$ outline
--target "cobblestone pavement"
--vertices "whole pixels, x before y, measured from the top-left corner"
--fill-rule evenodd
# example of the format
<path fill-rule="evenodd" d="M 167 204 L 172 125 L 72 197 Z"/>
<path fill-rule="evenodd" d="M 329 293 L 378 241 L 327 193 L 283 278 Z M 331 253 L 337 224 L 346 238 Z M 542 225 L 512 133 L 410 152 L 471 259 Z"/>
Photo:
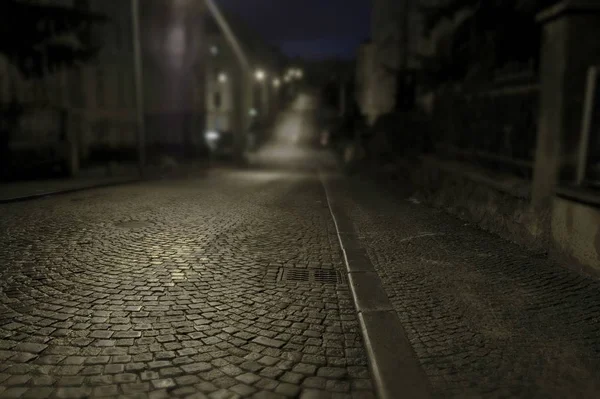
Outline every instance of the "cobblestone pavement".
<path fill-rule="evenodd" d="M 353 219 L 362 244 L 373 262 L 421 363 L 438 397 L 517 397 L 600 398 L 600 282 L 574 273 L 444 213 L 410 201 L 410 189 L 403 195 L 357 177 L 351 182 L 338 181 L 333 187 L 336 201 L 342 201 L 348 215 Z"/>
<path fill-rule="evenodd" d="M 353 303 L 346 284 L 336 284 L 336 270 L 342 270 L 341 255 L 323 191 L 315 172 L 220 170 L 202 178 L 154 182 L 103 189 L 0 206 L 0 398 L 93 397 L 286 398 L 373 398 L 372 385 Z"/>

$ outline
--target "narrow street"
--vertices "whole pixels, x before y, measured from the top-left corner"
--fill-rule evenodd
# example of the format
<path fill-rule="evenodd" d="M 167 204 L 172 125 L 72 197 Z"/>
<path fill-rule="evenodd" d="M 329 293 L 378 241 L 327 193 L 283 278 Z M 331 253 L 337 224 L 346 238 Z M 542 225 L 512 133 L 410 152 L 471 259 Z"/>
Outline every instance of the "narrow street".
<path fill-rule="evenodd" d="M 98 396 L 167 397 L 171 396 L 224 398 L 243 397 L 271 398 L 296 397 L 323 397 L 324 392 L 340 397 L 372 398 L 372 386 L 352 300 L 347 286 L 335 284 L 344 267 L 322 185 L 316 175 L 318 154 L 309 155 L 304 170 L 217 170 L 200 178 L 129 185 L 6 205 L 0 208 L 1 315 L 0 328 L 0 397 L 77 397 Z M 301 154 L 284 144 L 261 155 L 267 162 L 282 162 L 290 154 L 296 158 Z M 306 109 L 295 109 L 288 116 L 306 115 Z M 301 282 L 305 271 L 310 271 L 310 282 Z"/>
<path fill-rule="evenodd" d="M 216 169 L 195 178 L 153 181 L 0 205 L 0 398 L 148 397 L 233 398 L 375 398 L 374 384 L 332 214 L 320 171 L 334 171 L 332 155 L 298 145 L 318 132 L 315 115 L 318 103 L 304 95 L 279 119 L 274 142 L 257 154 L 250 170 Z M 401 196 L 359 176 L 347 179 L 330 172 L 330 191 L 342 216 L 351 221 L 359 241 L 378 273 L 436 397 L 597 397 L 600 390 L 600 282 L 577 275 L 439 211 L 410 201 L 410 188 Z"/>

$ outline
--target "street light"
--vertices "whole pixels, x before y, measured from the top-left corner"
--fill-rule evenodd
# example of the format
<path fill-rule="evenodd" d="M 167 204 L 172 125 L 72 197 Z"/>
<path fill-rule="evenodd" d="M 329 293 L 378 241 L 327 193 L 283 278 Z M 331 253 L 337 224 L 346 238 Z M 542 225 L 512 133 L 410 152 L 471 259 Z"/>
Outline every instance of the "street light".
<path fill-rule="evenodd" d="M 275 88 L 279 88 L 281 85 L 281 80 L 279 78 L 275 78 L 273 81 L 273 85 Z"/>
<path fill-rule="evenodd" d="M 262 70 L 260 69 L 255 72 L 255 76 L 256 80 L 260 82 L 264 81 L 266 77 L 266 73 Z"/>
<path fill-rule="evenodd" d="M 222 72 L 221 72 L 218 77 L 219 84 L 220 83 L 226 83 L 228 81 L 228 77 L 226 73 Z"/>

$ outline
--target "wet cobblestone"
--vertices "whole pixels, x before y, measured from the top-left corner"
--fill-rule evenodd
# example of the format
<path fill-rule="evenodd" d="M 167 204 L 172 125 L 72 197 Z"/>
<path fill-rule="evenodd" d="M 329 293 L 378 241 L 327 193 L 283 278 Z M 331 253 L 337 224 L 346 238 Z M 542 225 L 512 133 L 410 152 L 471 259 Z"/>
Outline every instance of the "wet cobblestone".
<path fill-rule="evenodd" d="M 166 181 L 106 189 L 1 206 L 0 217 L 0 397 L 144 397 L 237 398 L 334 397 L 373 398 L 372 387 L 354 308 L 348 288 L 342 285 L 281 282 L 264 278 L 270 268 L 341 269 L 342 262 L 321 185 L 314 174 L 222 171 L 200 180 Z"/>
<path fill-rule="evenodd" d="M 409 201 L 409 189 L 404 197 L 396 190 L 387 190 L 380 185 L 356 178 L 351 182 L 336 182 L 334 196 L 353 219 L 358 234 L 380 276 L 418 357 L 438 397 L 515 397 L 600 398 L 600 282 L 577 274 L 438 210 Z"/>

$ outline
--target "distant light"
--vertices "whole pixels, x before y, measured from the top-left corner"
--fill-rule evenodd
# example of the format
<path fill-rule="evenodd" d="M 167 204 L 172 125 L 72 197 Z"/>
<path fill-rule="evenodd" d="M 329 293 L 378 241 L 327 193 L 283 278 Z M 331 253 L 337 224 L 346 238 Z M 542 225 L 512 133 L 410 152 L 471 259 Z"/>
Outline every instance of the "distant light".
<path fill-rule="evenodd" d="M 291 82 L 292 78 L 290 75 L 286 75 L 284 79 L 285 82 L 287 83 Z"/>
<path fill-rule="evenodd" d="M 262 70 L 260 69 L 255 72 L 255 76 L 256 80 L 260 81 L 264 81 L 266 77 L 266 73 Z"/>
<path fill-rule="evenodd" d="M 273 85 L 275 88 L 279 88 L 281 85 L 281 80 L 279 78 L 275 78 L 273 81 Z"/>
<path fill-rule="evenodd" d="M 249 112 L 250 116 L 255 117 L 258 113 L 256 109 L 255 108 L 251 108 Z"/>
<path fill-rule="evenodd" d="M 304 73 L 301 69 L 297 69 L 296 72 L 296 77 L 300 78 L 301 79 L 303 78 L 304 74 Z"/>
<path fill-rule="evenodd" d="M 215 56 L 218 55 L 219 51 L 218 47 L 213 45 L 210 49 L 211 54 Z"/>
<path fill-rule="evenodd" d="M 228 77 L 226 73 L 222 72 L 223 73 L 220 73 L 218 77 L 218 81 L 221 83 L 226 83 L 228 81 Z"/>
<path fill-rule="evenodd" d="M 187 39 L 185 29 L 181 26 L 174 26 L 170 31 L 168 35 L 168 48 L 173 55 L 180 56 L 184 55 L 187 47 Z"/>
<path fill-rule="evenodd" d="M 209 141 L 214 141 L 218 140 L 220 136 L 218 132 L 214 131 L 207 131 L 205 134 L 205 138 Z"/>

